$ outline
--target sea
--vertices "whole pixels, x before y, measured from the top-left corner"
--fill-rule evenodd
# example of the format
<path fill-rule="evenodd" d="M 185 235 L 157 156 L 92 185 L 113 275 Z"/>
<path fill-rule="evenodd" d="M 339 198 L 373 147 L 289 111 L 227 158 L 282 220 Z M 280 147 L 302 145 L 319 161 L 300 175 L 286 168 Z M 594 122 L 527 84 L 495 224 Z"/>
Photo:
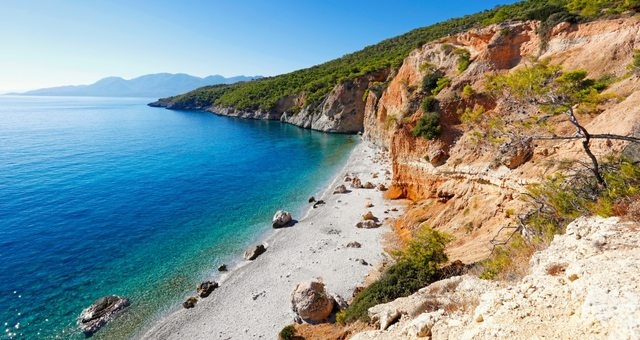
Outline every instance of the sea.
<path fill-rule="evenodd" d="M 303 129 L 275 121 L 245 120 L 219 116 L 205 112 L 174 111 L 146 106 L 154 98 L 113 98 L 0 96 L 0 311 L 1 339 L 84 339 L 76 324 L 78 315 L 95 300 L 108 294 L 130 298 L 132 306 L 94 335 L 98 339 L 135 338 L 155 320 L 180 307 L 180 302 L 195 292 L 196 285 L 203 280 L 217 277 L 217 267 L 224 263 L 231 265 L 240 261 L 243 250 L 271 231 L 271 218 L 277 209 L 287 209 L 299 218 L 308 208 L 308 197 L 320 194 L 346 162 L 350 152 L 358 142 L 357 136 L 328 134 Z"/>

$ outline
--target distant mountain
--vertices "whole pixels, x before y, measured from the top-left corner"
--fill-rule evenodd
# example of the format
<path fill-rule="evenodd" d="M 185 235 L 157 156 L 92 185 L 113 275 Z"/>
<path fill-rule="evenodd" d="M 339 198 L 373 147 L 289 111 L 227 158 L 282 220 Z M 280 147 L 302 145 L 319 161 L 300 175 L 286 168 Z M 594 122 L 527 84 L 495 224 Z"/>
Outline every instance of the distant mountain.
<path fill-rule="evenodd" d="M 43 96 L 92 96 L 115 97 L 165 97 L 182 93 L 193 90 L 200 87 L 219 84 L 229 84 L 242 81 L 247 81 L 260 78 L 262 76 L 238 76 L 227 78 L 220 75 L 214 75 L 202 78 L 185 74 L 158 73 L 154 74 L 145 75 L 128 80 L 118 77 L 107 77 L 89 85 L 63 86 L 39 89 L 16 94 L 18 95 Z"/>

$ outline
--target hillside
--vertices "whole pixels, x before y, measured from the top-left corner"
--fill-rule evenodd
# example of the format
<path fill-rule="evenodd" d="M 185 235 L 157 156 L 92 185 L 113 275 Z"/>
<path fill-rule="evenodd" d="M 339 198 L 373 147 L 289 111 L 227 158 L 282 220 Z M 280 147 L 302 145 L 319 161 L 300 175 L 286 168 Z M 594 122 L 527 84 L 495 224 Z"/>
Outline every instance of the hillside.
<path fill-rule="evenodd" d="M 197 77 L 186 74 L 159 73 L 146 75 L 127 80 L 120 77 L 107 77 L 89 85 L 64 86 L 40 89 L 19 93 L 19 95 L 42 96 L 87 96 L 110 97 L 159 97 L 191 90 L 208 85 L 223 84 L 229 84 L 256 79 L 257 77 L 238 76 L 228 78 L 218 75 L 209 76 L 204 78 Z"/>
<path fill-rule="evenodd" d="M 246 118 L 279 120 L 306 128 L 330 132 L 353 133 L 363 130 L 361 113 L 363 108 L 358 101 L 367 90 L 380 92 L 386 85 L 388 76 L 396 70 L 410 51 L 430 41 L 465 31 L 469 29 L 482 27 L 507 20 L 537 20 L 543 22 L 540 34 L 546 34 L 549 28 L 562 21 L 582 22 L 606 15 L 615 15 L 634 7 L 627 1 L 613 0 L 599 1 L 595 9 L 589 2 L 574 0 L 539 0 L 535 1 L 525 1 L 511 5 L 502 6 L 476 14 L 449 20 L 430 26 L 417 29 L 400 36 L 388 39 L 359 51 L 319 65 L 285 74 L 236 85 L 204 87 L 184 94 L 161 99 L 149 105 L 175 109 L 206 110 L 219 114 Z"/>

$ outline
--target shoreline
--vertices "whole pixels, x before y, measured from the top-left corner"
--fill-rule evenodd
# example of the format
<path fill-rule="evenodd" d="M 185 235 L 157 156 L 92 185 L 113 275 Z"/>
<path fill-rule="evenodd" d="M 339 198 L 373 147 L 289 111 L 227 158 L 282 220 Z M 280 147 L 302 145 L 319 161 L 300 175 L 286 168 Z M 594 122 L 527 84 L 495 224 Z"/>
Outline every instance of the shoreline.
<path fill-rule="evenodd" d="M 310 206 L 294 226 L 267 232 L 252 245 L 263 243 L 268 250 L 254 261 L 245 261 L 240 258 L 227 273 L 213 275 L 221 286 L 191 309 L 176 309 L 152 323 L 139 334 L 145 339 L 212 338 L 226 339 L 273 338 L 284 326 L 293 323 L 295 315 L 291 310 L 290 294 L 298 283 L 321 277 L 329 293 L 349 300 L 354 289 L 362 284 L 373 268 L 385 258 L 383 247 L 383 235 L 391 230 L 386 222 L 378 229 L 358 229 L 354 225 L 361 220 L 361 215 L 370 211 L 382 221 L 388 217 L 398 217 L 402 212 L 404 203 L 383 200 L 382 192 L 376 189 L 353 189 L 343 179 L 345 174 L 356 174 L 364 183 L 369 181 L 377 185 L 382 183 L 388 186 L 391 182 L 385 174 L 386 170 L 391 170 L 390 159 L 369 142 L 360 141 L 350 154 L 345 166 L 340 169 L 316 199 L 327 202 L 314 209 Z M 344 183 L 351 192 L 344 194 L 333 194 L 334 187 Z M 347 248 L 346 244 L 353 241 L 361 242 L 362 248 Z M 370 208 L 365 207 L 366 202 L 371 202 L 374 206 Z M 359 259 L 364 259 L 368 265 L 360 264 Z M 398 208 L 396 212 L 389 211 L 393 207 Z M 373 173 L 377 173 L 377 178 L 373 178 Z"/>

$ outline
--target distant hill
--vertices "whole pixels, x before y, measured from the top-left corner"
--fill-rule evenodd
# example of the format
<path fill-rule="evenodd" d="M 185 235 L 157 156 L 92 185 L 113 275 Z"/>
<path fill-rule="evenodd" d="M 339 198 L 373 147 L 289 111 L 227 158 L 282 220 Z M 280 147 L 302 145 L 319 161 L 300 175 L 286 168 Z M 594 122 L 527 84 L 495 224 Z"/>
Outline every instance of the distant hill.
<path fill-rule="evenodd" d="M 15 94 L 35 96 L 37 95 L 48 96 L 94 96 L 117 97 L 164 97 L 178 94 L 193 90 L 200 87 L 219 84 L 228 84 L 262 78 L 259 76 L 238 76 L 227 78 L 220 75 L 214 75 L 202 78 L 185 74 L 157 73 L 159 74 L 150 74 L 127 80 L 120 77 L 110 77 L 104 78 L 90 85 L 77 85 L 63 86 L 39 89 Z"/>

